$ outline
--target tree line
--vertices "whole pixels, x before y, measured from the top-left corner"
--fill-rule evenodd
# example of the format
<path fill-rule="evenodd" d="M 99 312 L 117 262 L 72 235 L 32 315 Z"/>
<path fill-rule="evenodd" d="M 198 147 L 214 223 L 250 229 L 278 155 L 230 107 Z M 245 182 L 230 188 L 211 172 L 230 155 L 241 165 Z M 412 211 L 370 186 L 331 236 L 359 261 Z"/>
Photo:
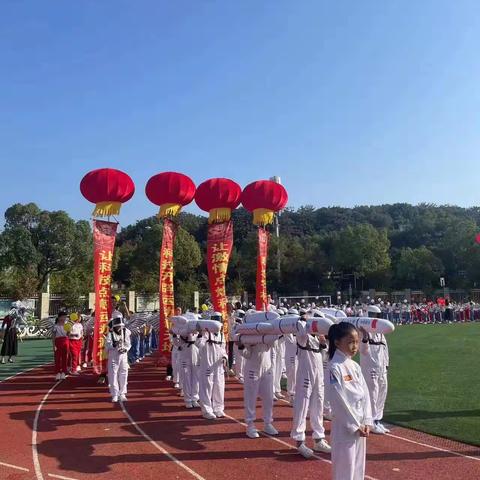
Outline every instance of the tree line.
<path fill-rule="evenodd" d="M 331 294 L 337 290 L 351 287 L 355 290 L 374 288 L 384 290 L 416 288 L 429 292 L 439 287 L 440 276 L 450 288 L 468 288 L 480 285 L 480 246 L 475 241 L 480 221 L 480 209 L 422 204 L 416 206 L 401 204 L 347 208 L 306 206 L 296 209 L 287 208 L 279 217 L 280 235 L 277 239 L 273 230 L 270 240 L 268 271 L 269 290 L 281 295 L 296 294 L 306 291 L 313 295 L 323 293 Z M 31 203 L 13 205 L 5 211 L 5 226 L 0 235 L 0 294 L 20 298 L 45 290 L 48 282 L 52 293 L 62 293 L 73 300 L 93 290 L 92 230 L 87 220 L 74 221 L 65 211 L 46 211 Z M 117 236 L 113 278 L 120 289 L 131 289 L 148 294 L 158 292 L 159 256 L 163 224 L 155 217 L 149 217 L 122 228 Z M 179 305 L 190 305 L 194 290 L 208 291 L 207 273 L 205 261 L 207 230 L 207 217 L 183 212 L 178 219 L 179 225 L 174 253 L 176 297 Z M 234 245 L 228 273 L 227 290 L 229 294 L 253 293 L 255 288 L 256 254 L 256 228 L 252 223 L 251 214 L 243 209 L 233 211 L 234 231 Z"/>

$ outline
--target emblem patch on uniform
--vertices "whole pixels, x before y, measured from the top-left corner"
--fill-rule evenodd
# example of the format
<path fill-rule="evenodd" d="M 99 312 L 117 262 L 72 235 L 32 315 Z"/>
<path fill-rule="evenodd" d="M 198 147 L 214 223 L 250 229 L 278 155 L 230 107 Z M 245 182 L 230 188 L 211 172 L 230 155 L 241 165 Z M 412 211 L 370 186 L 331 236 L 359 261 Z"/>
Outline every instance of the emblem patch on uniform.
<path fill-rule="evenodd" d="M 373 319 L 375 320 L 372 320 L 371 327 L 374 331 L 377 327 L 377 323 L 378 323 L 377 319 Z"/>
<path fill-rule="evenodd" d="M 352 376 L 350 375 L 345 375 L 343 378 L 345 382 L 348 382 L 353 380 Z"/>

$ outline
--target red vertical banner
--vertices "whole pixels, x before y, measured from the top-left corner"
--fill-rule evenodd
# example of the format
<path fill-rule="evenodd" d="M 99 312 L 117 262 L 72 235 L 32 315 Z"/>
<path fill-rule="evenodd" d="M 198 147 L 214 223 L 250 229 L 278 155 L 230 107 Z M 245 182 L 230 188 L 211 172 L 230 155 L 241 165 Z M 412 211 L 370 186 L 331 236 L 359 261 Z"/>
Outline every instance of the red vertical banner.
<path fill-rule="evenodd" d="M 93 220 L 94 258 L 95 309 L 94 337 L 93 354 L 93 366 L 95 373 L 100 374 L 106 370 L 104 354 L 104 347 L 106 335 L 108 331 L 108 323 L 111 312 L 111 286 L 112 264 L 116 233 L 118 223 L 97 220 Z"/>
<path fill-rule="evenodd" d="M 226 276 L 231 252 L 233 245 L 233 222 L 231 221 L 209 224 L 208 228 L 207 245 L 207 264 L 211 298 L 215 310 L 222 314 L 224 321 L 224 330 L 225 338 L 228 338 L 227 306 L 227 299 L 225 287 Z"/>
<path fill-rule="evenodd" d="M 268 251 L 269 235 L 267 231 L 262 227 L 258 227 L 258 241 L 257 262 L 256 285 L 256 310 L 261 311 L 268 310 L 268 305 L 269 303 L 267 293 L 267 279 L 266 271 Z"/>
<path fill-rule="evenodd" d="M 159 299 L 160 306 L 159 343 L 159 365 L 166 365 L 170 363 L 171 359 L 171 346 L 169 337 L 170 323 L 170 319 L 174 314 L 174 268 L 173 257 L 174 245 L 177 228 L 177 226 L 171 219 L 164 218 L 163 233 L 160 255 Z"/>

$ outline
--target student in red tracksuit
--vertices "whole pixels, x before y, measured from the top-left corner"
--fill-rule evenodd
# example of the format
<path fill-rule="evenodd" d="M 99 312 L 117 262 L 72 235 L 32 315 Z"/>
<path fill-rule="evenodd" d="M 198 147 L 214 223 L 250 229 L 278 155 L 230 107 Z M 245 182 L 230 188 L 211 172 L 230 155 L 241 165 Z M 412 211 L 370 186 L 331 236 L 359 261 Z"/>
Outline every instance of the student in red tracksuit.
<path fill-rule="evenodd" d="M 69 348 L 71 363 L 71 373 L 74 375 L 78 375 L 81 369 L 80 364 L 80 357 L 82 349 L 83 339 L 83 326 L 80 321 L 78 314 L 74 313 L 70 317 L 73 322 L 74 322 L 69 332 Z"/>
<path fill-rule="evenodd" d="M 63 311 L 60 311 L 55 322 L 53 330 L 53 339 L 55 366 L 56 380 L 62 380 L 66 377 L 68 365 L 69 343 L 68 335 L 64 328 L 67 317 L 67 312 Z"/>

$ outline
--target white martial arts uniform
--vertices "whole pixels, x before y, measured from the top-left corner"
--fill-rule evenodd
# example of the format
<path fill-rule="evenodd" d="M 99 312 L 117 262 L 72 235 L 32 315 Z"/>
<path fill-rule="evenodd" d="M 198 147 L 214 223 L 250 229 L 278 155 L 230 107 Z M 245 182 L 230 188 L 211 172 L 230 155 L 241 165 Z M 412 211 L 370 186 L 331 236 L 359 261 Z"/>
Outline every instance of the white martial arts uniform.
<path fill-rule="evenodd" d="M 303 322 L 299 322 L 299 330 L 296 335 L 298 347 L 298 360 L 294 404 L 294 415 L 291 436 L 295 441 L 305 441 L 306 422 L 307 414 L 309 414 L 310 422 L 313 432 L 313 440 L 319 440 L 326 437 L 323 423 L 324 381 L 323 360 L 321 352 L 322 348 L 320 340 L 316 337 L 307 333 Z"/>
<path fill-rule="evenodd" d="M 198 360 L 199 356 L 198 348 L 195 343 L 198 334 L 190 334 L 187 336 L 180 336 L 178 349 L 180 358 L 180 381 L 183 389 L 185 405 L 188 407 L 192 406 L 194 402 L 199 400 Z"/>
<path fill-rule="evenodd" d="M 265 425 L 273 423 L 273 380 L 270 345 L 259 344 L 247 346 L 241 351 L 245 359 L 244 375 L 244 395 L 245 421 L 247 424 L 247 429 L 253 429 L 256 417 L 256 402 L 258 397 L 262 398 L 263 414 L 263 418 Z"/>
<path fill-rule="evenodd" d="M 374 334 L 368 334 L 368 341 L 362 340 L 360 344 L 360 363 L 365 380 L 369 389 L 373 421 L 382 421 L 384 408 L 387 396 L 388 384 L 387 375 L 387 371 L 389 364 L 389 353 L 386 339 L 383 334 L 376 333 Z"/>
<path fill-rule="evenodd" d="M 108 332 L 106 340 L 106 346 L 108 357 L 108 378 L 110 391 L 112 398 L 117 398 L 120 396 L 126 396 L 127 392 L 128 374 L 128 351 L 131 347 L 131 334 L 130 330 L 123 328 L 123 332 L 119 335 L 114 332 Z M 120 347 L 121 348 L 126 351 L 120 353 Z"/>
<path fill-rule="evenodd" d="M 329 363 L 329 374 L 328 387 L 333 417 L 331 435 L 333 480 L 363 480 L 365 473 L 366 445 L 366 438 L 360 436 L 358 431 L 360 427 L 366 425 L 371 426 L 373 422 L 372 418 L 368 388 L 359 365 L 341 351 L 337 349 L 332 359 Z"/>
<path fill-rule="evenodd" d="M 197 341 L 199 348 L 200 365 L 199 370 L 199 395 L 203 414 L 214 414 L 223 413 L 224 409 L 225 375 L 224 362 L 228 361 L 224 334 L 220 332 L 218 333 L 206 333 L 199 337 Z"/>
<path fill-rule="evenodd" d="M 237 378 L 240 382 L 243 382 L 244 378 L 244 370 L 245 360 L 243 356 L 239 350 L 237 344 L 234 344 L 234 368 L 235 374 Z"/>
<path fill-rule="evenodd" d="M 285 337 L 285 362 L 286 366 L 287 386 L 287 391 L 291 398 L 293 398 L 295 393 L 295 389 L 297 368 L 297 342 L 296 338 L 294 334 L 286 334 Z"/>
<path fill-rule="evenodd" d="M 180 358 L 181 356 L 178 348 L 180 345 L 180 341 L 177 335 L 170 335 L 170 339 L 172 346 L 171 354 L 172 372 L 172 380 L 175 385 L 179 385 L 182 389 L 180 377 L 181 365 Z"/>

